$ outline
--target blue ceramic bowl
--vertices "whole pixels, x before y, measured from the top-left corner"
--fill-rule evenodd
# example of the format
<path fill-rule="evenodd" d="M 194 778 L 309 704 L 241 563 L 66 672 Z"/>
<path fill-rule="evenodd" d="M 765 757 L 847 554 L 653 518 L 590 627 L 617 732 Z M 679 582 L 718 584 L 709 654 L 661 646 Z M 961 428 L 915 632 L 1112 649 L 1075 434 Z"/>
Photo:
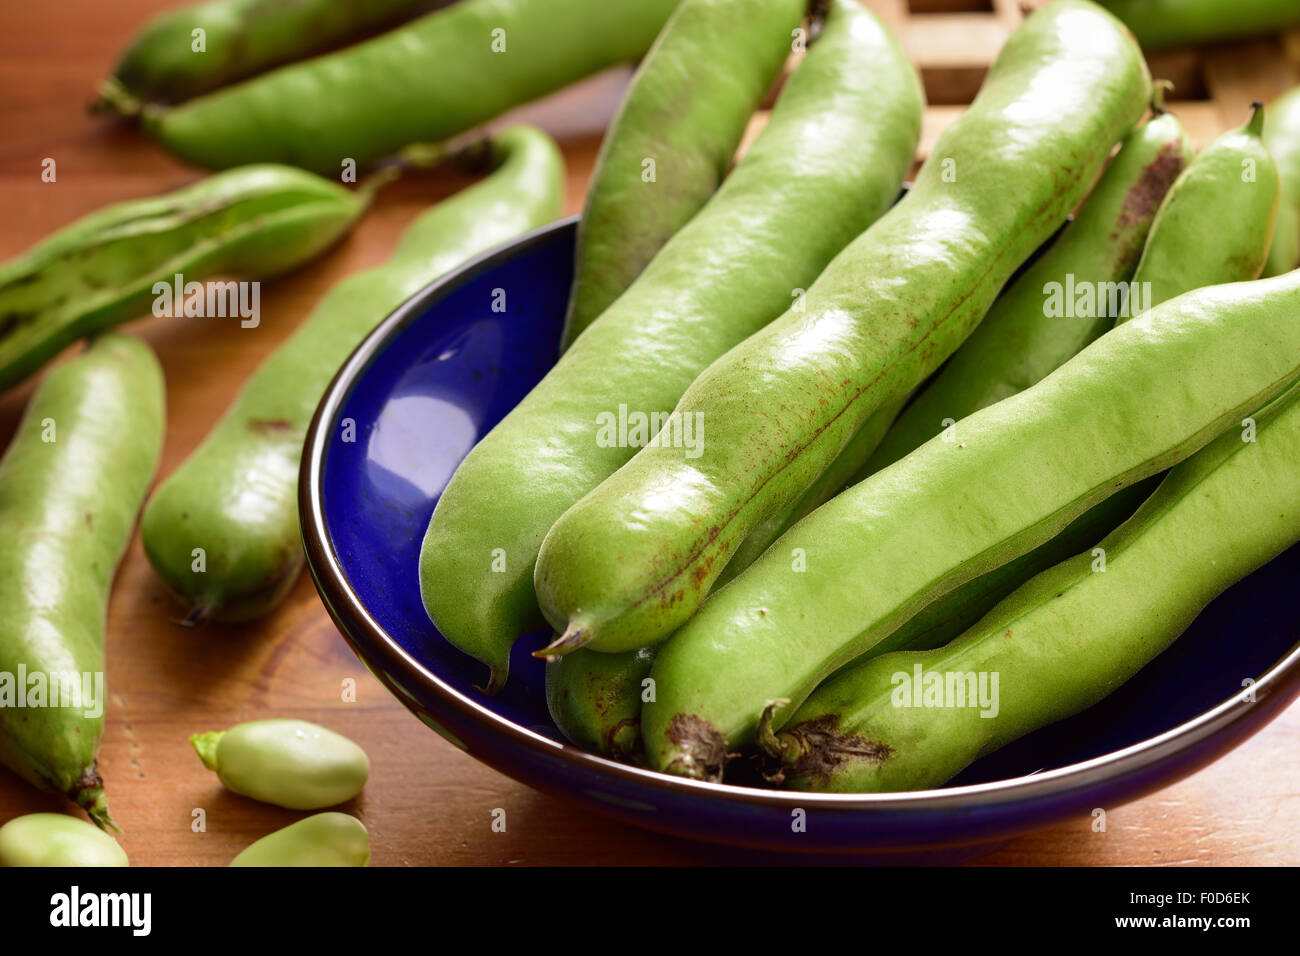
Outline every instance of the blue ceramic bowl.
<path fill-rule="evenodd" d="M 948 787 L 921 792 L 854 796 L 790 793 L 680 779 L 604 759 L 565 743 L 546 713 L 542 663 L 529 655 L 550 636 L 538 631 L 517 644 L 507 689 L 491 699 L 474 690 L 485 669 L 443 640 L 421 608 L 416 561 L 426 525 L 444 486 L 469 449 L 527 393 L 555 361 L 572 273 L 575 219 L 550 225 L 466 265 L 413 297 L 373 332 L 341 369 L 320 406 L 308 436 L 301 474 L 301 518 L 310 567 L 326 607 L 361 660 L 414 714 L 452 743 L 515 779 L 636 825 L 691 838 L 777 854 L 853 854 L 876 860 L 948 861 L 976 854 L 1020 833 L 1139 797 L 1194 772 L 1256 732 L 1299 694 L 1300 546 L 1221 595 L 1178 642 L 1113 696 L 1083 714 L 1040 731 L 973 765 Z M 505 289 L 510 309 L 499 314 L 491 309 L 495 289 Z M 806 829 L 791 828 L 794 809 L 807 811 Z M 1242 699 L 1242 680 L 1253 678 L 1253 703 Z"/>

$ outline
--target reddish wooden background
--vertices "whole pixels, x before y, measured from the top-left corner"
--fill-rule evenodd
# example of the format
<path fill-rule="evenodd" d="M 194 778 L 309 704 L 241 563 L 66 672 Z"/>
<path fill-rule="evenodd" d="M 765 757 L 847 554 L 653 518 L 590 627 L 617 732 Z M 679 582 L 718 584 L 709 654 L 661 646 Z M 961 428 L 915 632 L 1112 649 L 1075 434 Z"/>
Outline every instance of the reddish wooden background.
<path fill-rule="evenodd" d="M 372 780 L 352 808 L 370 828 L 374 864 L 660 864 L 725 862 L 717 849 L 674 842 L 614 823 L 519 785 L 451 747 L 411 716 L 359 665 L 329 620 L 305 576 L 281 610 L 253 627 L 185 630 L 169 624 L 173 608 L 144 558 L 136 537 L 117 579 L 110 613 L 108 651 L 109 711 L 101 764 L 125 847 L 136 865 L 223 864 L 252 840 L 301 816 L 226 793 L 189 750 L 187 735 L 262 716 L 296 716 L 324 723 L 358 740 L 373 760 Z M 67 0 L 48 4 L 10 4 L 0 51 L 0 260 L 17 254 L 44 235 L 107 202 L 154 193 L 189 182 L 198 175 L 128 129 L 86 115 L 83 106 L 131 32 L 162 3 L 157 0 Z M 1107 833 L 1093 833 L 1083 818 L 1016 840 L 982 862 L 993 864 L 1300 864 L 1300 708 L 1293 708 L 1255 739 L 1202 773 L 1147 799 L 1111 810 Z M 161 474 L 167 474 L 195 447 L 250 373 L 339 278 L 383 261 L 405 225 L 426 206 L 463 184 L 448 175 L 414 177 L 389 189 L 352 238 L 325 259 L 263 290 L 263 324 L 254 331 L 201 319 L 146 320 L 130 326 L 157 349 L 167 375 L 169 427 Z M 978 11 L 956 20 L 909 15 L 907 0 L 868 0 L 894 23 L 923 70 L 934 105 L 926 118 L 928 144 L 978 83 L 985 58 L 1017 15 L 1007 0 L 946 0 L 946 4 Z M 1292 80 L 1276 41 L 1246 49 L 1170 60 L 1202 100 L 1176 105 L 1199 142 L 1240 121 L 1251 97 L 1269 98 Z M 560 138 L 569 164 L 568 212 L 578 211 L 600 136 L 626 75 L 608 75 L 528 111 Z M 0 822 L 22 813 L 67 807 L 0 769 Z M 7 441 L 31 387 L 0 397 L 0 444 Z M 348 676 L 358 681 L 358 702 L 341 703 L 339 685 Z M 41 161 L 57 160 L 57 183 L 40 181 Z M 493 809 L 507 809 L 507 832 L 490 829 Z M 194 809 L 206 811 L 206 833 L 190 829 Z M 945 0 L 912 0 L 917 8 L 945 6 Z"/>

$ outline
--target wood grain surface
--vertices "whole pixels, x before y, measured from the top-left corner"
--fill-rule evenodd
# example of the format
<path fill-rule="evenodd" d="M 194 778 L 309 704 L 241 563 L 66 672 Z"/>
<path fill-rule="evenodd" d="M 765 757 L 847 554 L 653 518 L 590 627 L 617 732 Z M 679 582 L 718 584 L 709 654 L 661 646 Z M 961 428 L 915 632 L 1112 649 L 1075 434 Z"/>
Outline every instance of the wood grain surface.
<path fill-rule="evenodd" d="M 385 692 L 355 659 L 327 617 L 306 575 L 277 613 L 252 626 L 183 629 L 169 622 L 176 610 L 143 555 L 137 534 L 116 580 L 109 617 L 107 728 L 100 761 L 115 815 L 125 831 L 121 841 L 135 865 L 223 865 L 250 841 L 301 816 L 227 793 L 193 755 L 187 735 L 259 717 L 295 716 L 329 725 L 355 739 L 370 755 L 374 771 L 365 792 L 350 807 L 370 828 L 375 865 L 486 864 L 706 864 L 729 861 L 723 852 L 633 830 L 527 788 L 471 759 L 431 732 Z M 64 0 L 53 4 L 8 4 L 0 54 L 0 261 L 17 254 L 49 232 L 106 203 L 175 188 L 198 177 L 129 128 L 85 113 L 91 92 L 135 27 L 164 4 L 153 0 Z M 999 865 L 1298 864 L 1300 848 L 1300 707 L 1295 707 L 1253 739 L 1202 773 L 1142 801 L 1110 809 L 1108 831 L 1097 834 L 1085 818 L 1017 839 L 980 862 Z M 428 205 L 465 184 L 449 174 L 425 174 L 390 187 L 352 237 L 322 260 L 263 289 L 261 326 L 252 330 L 221 319 L 148 319 L 128 326 L 154 345 L 166 370 L 169 425 L 160 475 L 167 475 L 196 446 L 258 363 L 290 333 L 327 289 L 340 278 L 383 261 L 406 224 Z M 527 111 L 560 137 L 569 165 L 567 211 L 578 212 L 603 127 L 628 74 L 615 71 Z M 1223 98 L 1194 105 L 1199 141 L 1236 122 L 1241 103 L 1275 94 L 1290 76 L 1281 62 L 1250 62 L 1222 54 L 1213 73 Z M 68 809 L 63 800 L 33 790 L 8 771 L 0 770 L 0 822 L 26 812 Z M 31 390 L 30 384 L 0 397 L 0 445 L 7 442 Z M 928 143 L 960 107 L 932 108 L 925 127 Z M 41 162 L 48 157 L 57 163 L 57 182 L 41 182 Z M 357 701 L 344 704 L 339 689 L 346 678 L 356 679 Z M 955 43 L 950 27 L 934 26 L 931 43 Z M 905 0 L 870 0 L 896 17 Z M 496 808 L 507 810 L 507 831 L 492 831 Z M 998 36 L 1000 21 L 981 28 Z M 206 826 L 193 825 L 200 809 Z"/>

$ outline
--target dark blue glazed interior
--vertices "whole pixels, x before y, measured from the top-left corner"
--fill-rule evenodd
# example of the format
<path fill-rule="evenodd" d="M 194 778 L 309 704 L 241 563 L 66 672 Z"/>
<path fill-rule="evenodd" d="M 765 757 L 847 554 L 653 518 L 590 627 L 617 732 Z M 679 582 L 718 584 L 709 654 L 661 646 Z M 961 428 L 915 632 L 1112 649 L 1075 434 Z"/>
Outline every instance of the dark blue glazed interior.
<path fill-rule="evenodd" d="M 471 279 L 405 328 L 378 354 L 343 403 L 325 461 L 322 494 L 330 537 L 349 582 L 374 618 L 406 651 L 459 690 L 489 701 L 473 689 L 486 679 L 486 668 L 449 645 L 430 623 L 421 603 L 417 577 L 418 555 L 423 535 L 440 493 L 469 449 L 519 402 L 555 362 L 574 267 L 571 229 L 498 269 Z M 549 718 L 543 697 L 544 664 L 529 653 L 545 644 L 541 630 L 516 644 L 507 688 L 489 700 L 491 708 L 520 725 L 562 740 Z M 355 421 L 355 443 L 343 442 L 342 421 Z"/>
<path fill-rule="evenodd" d="M 417 583 L 417 559 L 422 536 L 442 488 L 468 449 L 523 397 L 554 361 L 571 279 L 574 229 L 571 224 L 553 230 L 459 285 L 394 328 L 346 394 L 334 420 L 320 478 L 327 531 L 349 585 L 379 625 L 425 668 L 516 724 L 560 739 L 547 713 L 542 688 L 542 665 L 528 654 L 548 636 L 540 631 L 517 644 L 508 689 L 489 699 L 472 690 L 486 675 L 483 667 L 450 646 L 431 625 L 422 608 Z M 1297 546 L 1214 601 L 1175 646 L 1104 703 L 1072 719 L 1040 731 L 971 766 L 954 784 L 1004 780 L 1097 757 L 1165 732 L 1226 699 L 1281 658 L 1300 639 L 1300 550 Z M 344 441 L 346 420 L 355 421 L 355 442 Z M 494 309 L 504 293 L 504 312 Z"/>

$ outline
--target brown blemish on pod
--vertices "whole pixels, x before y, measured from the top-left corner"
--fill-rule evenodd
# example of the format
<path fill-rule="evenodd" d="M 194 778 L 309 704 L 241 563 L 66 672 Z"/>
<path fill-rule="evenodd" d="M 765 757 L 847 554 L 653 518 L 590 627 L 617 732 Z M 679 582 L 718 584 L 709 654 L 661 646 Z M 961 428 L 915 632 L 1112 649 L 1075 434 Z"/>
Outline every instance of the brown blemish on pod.
<path fill-rule="evenodd" d="M 891 746 L 860 735 L 841 733 L 838 729 L 839 715 L 826 714 L 793 726 L 776 734 L 781 746 L 780 759 L 785 768 L 768 778 L 777 784 L 788 778 L 807 779 L 827 784 L 836 769 L 844 763 L 857 762 L 882 763 L 895 752 Z"/>
<path fill-rule="evenodd" d="M 1170 142 L 1164 144 L 1154 160 L 1145 168 L 1141 177 L 1126 194 L 1115 235 L 1122 229 L 1140 221 L 1153 217 L 1173 184 L 1185 167 L 1184 159 L 1176 144 Z M 1125 249 L 1122 258 L 1135 257 L 1141 250 L 1141 243 L 1137 243 L 1136 251 Z"/>
<path fill-rule="evenodd" d="M 668 766 L 669 772 L 713 782 L 721 782 L 726 764 L 733 755 L 727 752 L 725 738 L 711 723 L 695 715 L 679 713 L 673 716 L 667 728 L 667 738 L 679 754 Z"/>

